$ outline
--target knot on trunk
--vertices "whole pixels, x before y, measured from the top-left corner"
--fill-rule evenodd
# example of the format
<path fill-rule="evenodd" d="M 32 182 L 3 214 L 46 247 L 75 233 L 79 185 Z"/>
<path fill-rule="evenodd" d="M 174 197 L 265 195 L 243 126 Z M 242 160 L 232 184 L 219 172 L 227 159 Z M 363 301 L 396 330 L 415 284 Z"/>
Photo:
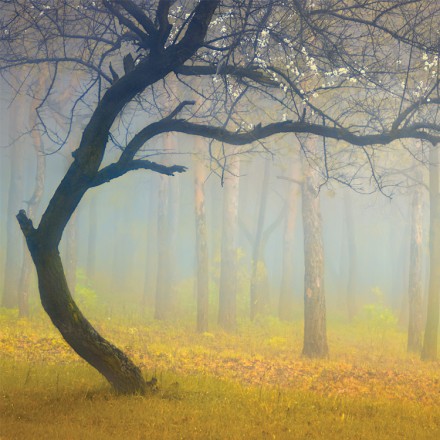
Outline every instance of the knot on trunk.
<path fill-rule="evenodd" d="M 33 224 L 32 220 L 28 218 L 26 213 L 25 210 L 20 210 L 16 217 L 20 226 L 21 229 L 25 237 L 27 238 L 33 234 L 36 230 L 33 225 Z"/>

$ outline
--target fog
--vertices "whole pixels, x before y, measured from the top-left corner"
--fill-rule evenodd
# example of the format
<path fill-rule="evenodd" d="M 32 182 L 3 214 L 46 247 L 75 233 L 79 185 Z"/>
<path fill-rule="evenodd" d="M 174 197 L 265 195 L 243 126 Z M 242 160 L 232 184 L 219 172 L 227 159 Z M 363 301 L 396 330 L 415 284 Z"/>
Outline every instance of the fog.
<path fill-rule="evenodd" d="M 231 174 L 219 168 L 208 154 L 208 144 L 203 140 L 204 156 L 194 155 L 195 139 L 189 136 L 172 136 L 173 152 L 155 156 L 154 160 L 160 163 L 186 165 L 189 171 L 171 178 L 149 171 L 137 171 L 89 191 L 81 202 L 64 235 L 61 251 L 66 266 L 75 264 L 77 296 L 85 286 L 91 290 L 98 304 L 118 304 L 152 317 L 157 286 L 157 257 L 159 248 L 158 223 L 166 219 L 169 254 L 166 272 L 171 288 L 173 315 L 175 319 L 194 317 L 196 292 L 195 166 L 196 161 L 202 162 L 204 169 L 206 223 L 208 240 L 209 262 L 211 325 L 215 326 L 221 261 L 223 178 L 227 181 Z M 375 191 L 367 172 L 363 186 L 350 187 L 333 181 L 325 182 L 321 171 L 320 198 L 325 258 L 325 286 L 328 311 L 347 317 L 346 301 L 350 270 L 354 272 L 354 293 L 357 313 L 361 312 L 363 305 L 382 301 L 405 323 L 407 305 L 411 188 L 390 186 L 390 191 Z M 249 296 L 252 256 L 261 204 L 265 204 L 262 234 L 264 243 L 259 271 L 264 280 L 264 290 L 269 302 L 266 308 L 266 314 L 277 316 L 283 265 L 283 236 L 289 210 L 296 210 L 291 280 L 291 292 L 299 320 L 303 304 L 304 257 L 301 209 L 301 168 L 299 141 L 293 136 L 271 140 L 269 146 L 275 154 L 238 153 L 231 158 L 240 158 L 237 251 L 238 259 L 238 319 L 249 319 Z M 18 224 L 12 217 L 20 209 L 27 209 L 26 202 L 32 197 L 36 176 L 36 155 L 27 120 L 16 122 L 10 95 L 2 97 L 0 168 L 1 172 L 0 213 L 0 279 L 5 280 L 7 267 L 15 267 L 14 282 L 18 286 L 24 255 L 22 239 Z M 79 141 L 80 130 L 76 129 L 68 144 L 56 153 L 57 146 L 45 141 L 46 170 L 43 196 L 34 220 L 36 224 L 71 160 L 71 150 Z M 39 308 L 36 277 L 32 275 L 30 302 L 34 311 Z M 68 258 L 67 234 L 72 230 L 76 231 L 73 254 Z M 12 221 L 14 239 L 13 250 L 7 250 L 8 223 Z M 163 149 L 165 137 L 152 140 L 149 148 Z M 11 183 L 17 188 L 13 201 L 8 200 Z M 164 217 L 158 221 L 160 197 L 164 205 Z M 388 155 L 398 162 L 400 152 L 397 148 Z M 295 165 L 296 181 L 291 181 L 291 163 Z M 13 160 L 13 154 L 19 148 L 19 162 Z M 262 201 L 262 194 L 267 194 L 267 201 Z M 359 189 L 370 194 L 358 194 Z M 267 181 L 267 191 L 262 186 Z M 0 293 L 4 295 L 2 282 Z"/>

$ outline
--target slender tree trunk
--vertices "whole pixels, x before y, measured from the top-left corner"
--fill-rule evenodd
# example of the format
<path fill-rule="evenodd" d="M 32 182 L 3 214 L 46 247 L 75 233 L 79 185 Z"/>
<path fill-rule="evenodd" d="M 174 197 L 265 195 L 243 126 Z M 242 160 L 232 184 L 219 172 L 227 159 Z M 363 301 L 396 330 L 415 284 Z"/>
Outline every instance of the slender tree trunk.
<path fill-rule="evenodd" d="M 298 200 L 298 188 L 296 184 L 291 182 L 289 185 L 287 203 L 287 216 L 286 214 L 283 236 L 283 249 L 282 272 L 278 314 L 280 319 L 286 321 L 293 321 L 294 303 L 293 287 L 294 283 L 294 250 L 295 230 L 297 214 Z M 292 159 L 290 178 L 296 179 L 296 167 Z"/>
<path fill-rule="evenodd" d="M 346 234 L 348 249 L 348 277 L 346 291 L 346 300 L 348 316 L 349 320 L 352 321 L 357 312 L 356 297 L 357 264 L 356 237 L 354 226 L 353 209 L 351 195 L 346 192 L 344 195 L 344 203 L 346 222 Z"/>
<path fill-rule="evenodd" d="M 20 269 L 22 265 L 21 241 L 20 232 L 14 217 L 18 211 L 24 198 L 24 147 L 18 143 L 11 147 L 10 160 L 10 176 L 8 196 L 7 215 L 6 225 L 7 231 L 7 237 L 5 261 L 5 274 L 3 291 L 2 306 L 8 308 L 14 308 L 18 306 L 20 275 Z M 23 116 L 24 106 L 24 98 L 19 96 L 13 110 L 10 115 L 11 124 L 14 128 L 16 121 L 20 120 Z"/>
<path fill-rule="evenodd" d="M 316 358 L 326 357 L 328 353 L 326 326 L 326 314 L 324 280 L 324 258 L 319 194 L 317 188 L 317 174 L 304 159 L 304 181 L 302 185 L 302 213 L 304 233 L 304 259 L 305 265 L 304 288 L 304 342 L 302 354 L 307 357 Z M 309 142 L 309 149 L 316 148 L 316 138 L 313 137 Z"/>
<path fill-rule="evenodd" d="M 439 179 L 439 156 L 438 147 L 431 146 L 430 153 L 429 176 L 430 219 L 430 232 L 429 236 L 430 252 L 430 269 L 428 297 L 427 317 L 421 358 L 424 360 L 437 360 L 438 338 L 440 282 L 440 252 L 440 202 Z"/>
<path fill-rule="evenodd" d="M 226 174 L 224 182 L 223 201 L 222 235 L 221 250 L 221 265 L 219 295 L 219 314 L 218 321 L 220 326 L 227 331 L 233 331 L 236 327 L 236 301 L 237 279 L 237 245 L 238 223 L 239 183 L 240 162 L 238 156 L 233 156 L 230 162 L 228 170 L 230 174 Z"/>
<path fill-rule="evenodd" d="M 265 301 L 263 290 L 263 278 L 264 276 L 259 269 L 264 268 L 264 262 L 262 256 L 262 241 L 265 218 L 268 194 L 270 171 L 270 162 L 266 159 L 264 166 L 262 185 L 260 193 L 260 202 L 255 239 L 253 243 L 252 264 L 250 286 L 250 319 L 252 320 L 259 314 L 264 314 L 267 307 L 267 301 Z"/>
<path fill-rule="evenodd" d="M 408 290 L 409 308 L 408 335 L 408 343 L 407 348 L 409 352 L 415 352 L 419 353 L 422 347 L 422 336 L 423 332 L 422 323 L 422 305 L 423 301 L 422 286 L 423 236 L 423 196 L 421 187 L 417 186 L 414 190 L 412 197 L 412 208 L 410 238 L 410 253 L 409 276 Z"/>
<path fill-rule="evenodd" d="M 196 237 L 197 271 L 197 332 L 204 332 L 208 330 L 209 294 L 209 270 L 208 243 L 205 208 L 205 191 L 204 186 L 206 175 L 201 157 L 197 157 L 194 165 L 195 181 L 195 215 Z M 205 144 L 202 138 L 196 136 L 196 151 L 202 155 L 205 149 Z"/>

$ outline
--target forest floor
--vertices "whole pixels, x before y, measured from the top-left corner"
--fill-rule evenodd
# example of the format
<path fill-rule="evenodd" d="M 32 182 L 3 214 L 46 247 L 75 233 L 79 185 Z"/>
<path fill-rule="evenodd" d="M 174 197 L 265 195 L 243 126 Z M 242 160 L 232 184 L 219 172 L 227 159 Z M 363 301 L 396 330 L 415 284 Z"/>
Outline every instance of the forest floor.
<path fill-rule="evenodd" d="M 105 381 L 70 350 L 43 314 L 30 320 L 16 318 L 14 313 L 2 311 L 0 318 L 0 439 L 113 439 L 422 439 L 440 439 L 440 362 L 425 363 L 405 352 L 405 333 L 387 325 L 359 321 L 352 325 L 329 322 L 330 358 L 323 360 L 311 360 L 300 357 L 302 332 L 301 323 L 284 324 L 270 318 L 240 326 L 236 334 L 227 334 L 219 330 L 198 335 L 188 324 L 168 324 L 129 318 L 102 318 L 93 323 L 99 331 L 130 354 L 148 378 L 157 377 L 159 388 L 153 395 L 130 397 L 113 395 Z"/>

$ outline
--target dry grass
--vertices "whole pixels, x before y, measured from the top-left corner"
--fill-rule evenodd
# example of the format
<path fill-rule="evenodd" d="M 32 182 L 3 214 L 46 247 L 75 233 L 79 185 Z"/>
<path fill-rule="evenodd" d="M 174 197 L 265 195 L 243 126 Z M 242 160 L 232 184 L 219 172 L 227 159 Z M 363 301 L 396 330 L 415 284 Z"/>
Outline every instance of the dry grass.
<path fill-rule="evenodd" d="M 404 335 L 394 330 L 366 335 L 362 326 L 350 330 L 343 326 L 331 325 L 332 356 L 331 360 L 311 361 L 299 358 L 300 324 L 285 325 L 274 322 L 260 322 L 258 326 L 242 326 L 238 336 L 217 332 L 197 336 L 185 326 L 166 326 L 151 322 L 126 325 L 116 320 L 97 323 L 106 335 L 130 352 L 149 377 L 155 372 L 161 389 L 154 395 L 142 397 L 114 396 L 100 376 L 71 353 L 44 317 L 30 322 L 3 315 L 0 319 L 0 440 L 63 439 L 289 439 L 440 439 L 440 400 L 439 363 L 425 364 L 404 352 Z"/>
<path fill-rule="evenodd" d="M 290 389 L 276 389 L 266 386 L 247 386 L 235 381 L 221 380 L 203 375 L 180 377 L 170 374 L 162 374 L 160 391 L 152 396 L 140 397 L 123 397 L 113 395 L 99 376 L 84 365 L 68 365 L 58 366 L 34 365 L 32 370 L 22 363 L 3 362 L 0 406 L 2 439 L 184 439 L 394 439 L 439 439 L 440 408 L 434 406 L 426 407 L 415 403 L 358 398 L 336 397 L 331 398 L 308 392 L 300 392 Z"/>

